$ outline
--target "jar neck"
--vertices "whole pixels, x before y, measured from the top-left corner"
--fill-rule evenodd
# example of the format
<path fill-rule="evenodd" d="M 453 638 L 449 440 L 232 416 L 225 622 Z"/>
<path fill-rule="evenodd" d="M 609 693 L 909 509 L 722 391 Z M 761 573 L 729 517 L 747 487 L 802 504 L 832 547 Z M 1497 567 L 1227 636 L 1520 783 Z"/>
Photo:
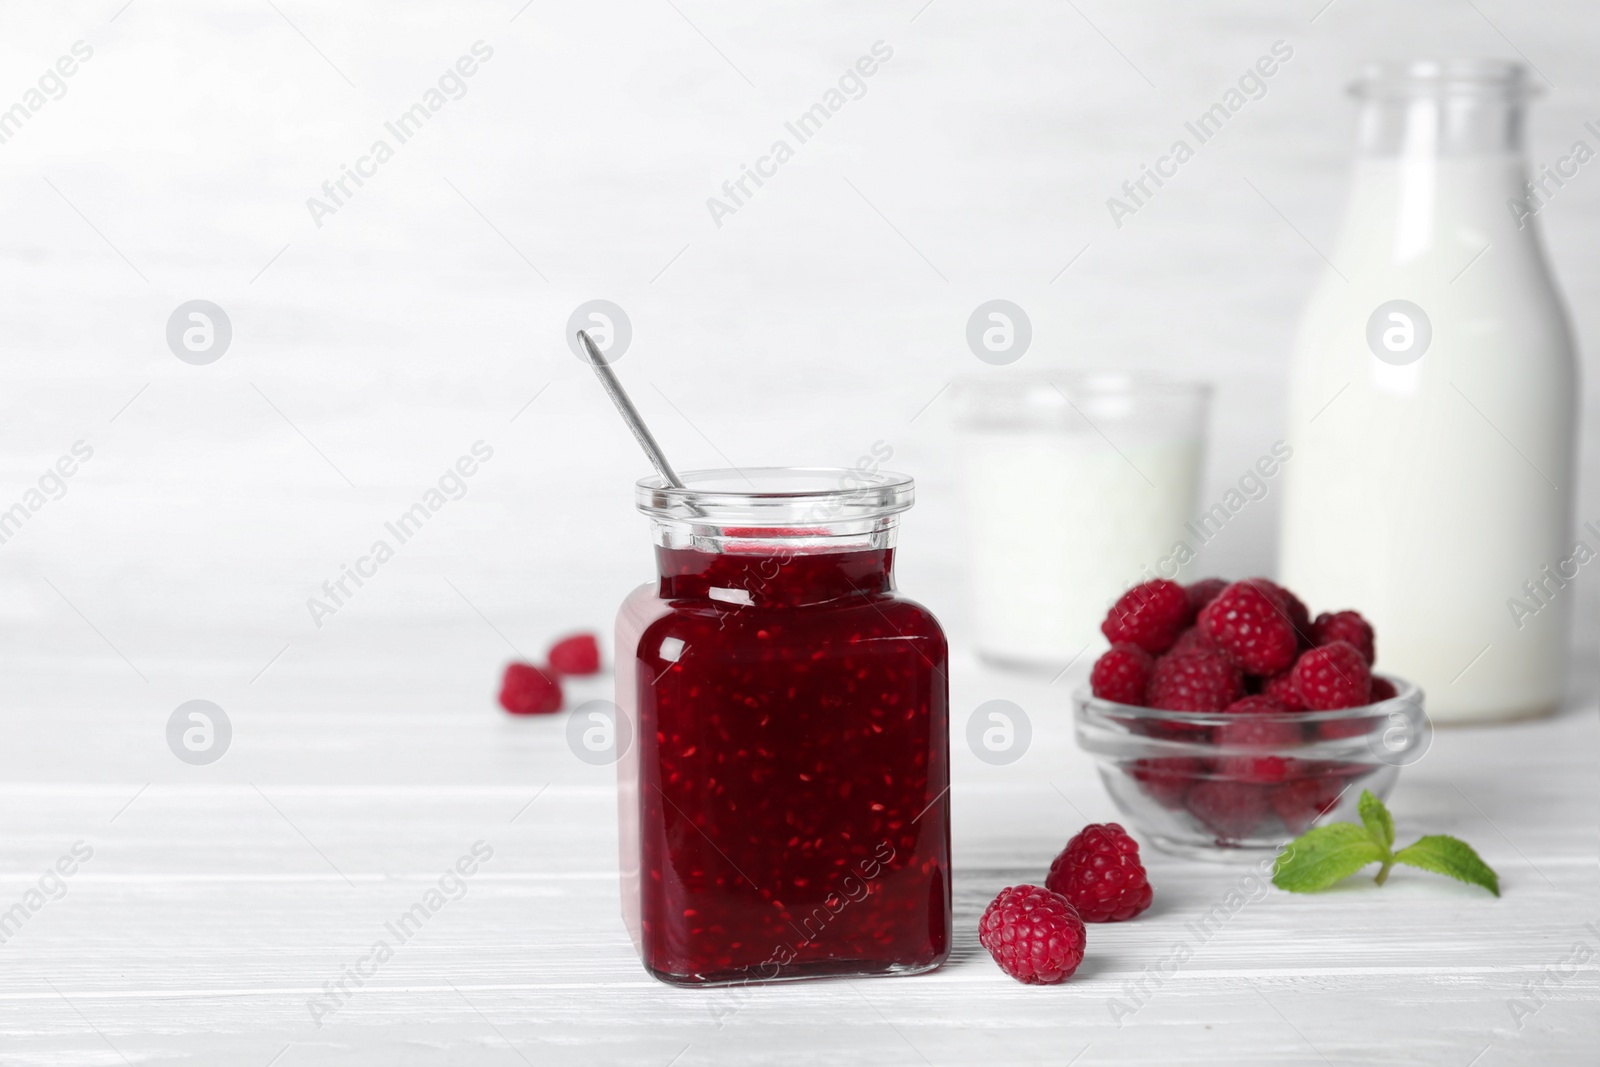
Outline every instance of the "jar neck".
<path fill-rule="evenodd" d="M 892 592 L 893 546 L 886 536 L 876 544 L 826 545 L 794 545 L 794 539 L 779 539 L 774 543 L 750 541 L 727 545 L 721 550 L 656 544 L 660 596 L 664 599 L 707 599 L 738 607 L 794 607 L 823 604 L 853 598 L 881 596 Z"/>
<path fill-rule="evenodd" d="M 899 515 L 913 504 L 912 478 L 860 466 L 853 468 L 753 468 L 684 472 L 681 481 L 668 486 L 663 478 L 646 478 L 636 484 L 636 504 L 650 518 L 660 577 L 659 594 L 665 599 L 704 599 L 738 607 L 802 606 L 886 594 L 892 591 L 892 553 Z"/>

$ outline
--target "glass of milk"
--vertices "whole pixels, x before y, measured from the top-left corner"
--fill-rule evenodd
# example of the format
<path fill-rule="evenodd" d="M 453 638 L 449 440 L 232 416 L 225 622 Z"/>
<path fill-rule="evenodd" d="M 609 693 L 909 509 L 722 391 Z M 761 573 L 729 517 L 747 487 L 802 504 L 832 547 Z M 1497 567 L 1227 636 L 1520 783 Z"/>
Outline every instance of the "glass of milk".
<path fill-rule="evenodd" d="M 1188 553 L 1177 551 L 1196 504 L 1210 387 L 1135 374 L 1064 372 L 1022 377 L 1010 374 L 964 380 L 957 390 L 976 640 L 981 658 L 996 665 L 1058 673 L 1100 644 L 1099 626 L 1110 604 L 1130 586 L 1154 577 L 1177 577 Z"/>

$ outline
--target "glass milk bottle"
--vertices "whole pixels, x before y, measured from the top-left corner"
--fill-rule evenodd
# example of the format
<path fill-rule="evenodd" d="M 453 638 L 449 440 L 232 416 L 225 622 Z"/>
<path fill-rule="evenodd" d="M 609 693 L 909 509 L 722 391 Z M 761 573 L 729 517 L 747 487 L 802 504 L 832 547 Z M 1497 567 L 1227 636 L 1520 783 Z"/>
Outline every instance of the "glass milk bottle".
<path fill-rule="evenodd" d="M 1337 251 L 1303 318 L 1292 367 L 1290 429 L 1295 458 L 1285 468 L 1282 580 L 1319 609 L 1357 608 L 1375 625 L 1381 667 L 1421 684 L 1439 722 L 1524 718 L 1553 711 L 1562 695 L 1569 585 L 1560 568 L 1571 569 L 1577 370 L 1571 331 L 1538 237 L 1522 144 L 1524 106 L 1530 94 L 1521 66 L 1497 60 L 1371 66 L 1351 88 L 1361 107 L 1354 177 Z"/>

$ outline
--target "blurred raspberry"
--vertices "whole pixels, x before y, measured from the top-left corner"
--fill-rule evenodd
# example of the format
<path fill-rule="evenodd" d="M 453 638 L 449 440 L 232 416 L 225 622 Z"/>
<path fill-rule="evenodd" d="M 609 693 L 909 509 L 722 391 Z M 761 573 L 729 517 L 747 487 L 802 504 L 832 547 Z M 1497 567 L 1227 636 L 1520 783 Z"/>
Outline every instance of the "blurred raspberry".
<path fill-rule="evenodd" d="M 600 656 L 596 637 L 589 633 L 580 633 L 557 641 L 550 649 L 547 657 L 550 669 L 559 675 L 591 675 L 599 672 Z"/>
<path fill-rule="evenodd" d="M 1004 888 L 984 911 L 979 924 L 979 941 L 1004 972 L 1026 984 L 1053 984 L 1063 982 L 1074 973 L 1082 961 L 1086 945 L 1086 931 L 1083 921 L 1066 898 L 1045 888 L 1029 885 Z"/>
<path fill-rule="evenodd" d="M 1381 721 L 1366 717 L 1357 717 L 1327 721 L 1316 724 L 1317 737 L 1326 740 L 1339 740 L 1362 736 L 1381 728 Z"/>
<path fill-rule="evenodd" d="M 1085 922 L 1108 922 L 1129 920 L 1149 907 L 1153 894 L 1139 856 L 1139 846 L 1119 823 L 1089 824 L 1072 838 L 1052 863 L 1046 882 L 1046 888 L 1065 897 Z"/>
<path fill-rule="evenodd" d="M 1291 711 L 1305 710 L 1305 706 L 1294 683 L 1292 668 L 1264 679 L 1261 689 L 1261 695 L 1275 699 Z"/>
<path fill-rule="evenodd" d="M 1301 699 L 1310 710 L 1328 710 L 1363 706 L 1368 703 L 1370 688 L 1370 673 L 1366 660 L 1358 649 L 1343 640 L 1303 652 L 1293 669 L 1293 682 Z"/>
<path fill-rule="evenodd" d="M 1317 727 L 1318 736 L 1324 739 L 1344 739 L 1361 736 L 1382 729 L 1385 720 L 1362 716 L 1319 723 Z M 1371 705 L 1397 696 L 1396 687 L 1387 679 L 1374 675 L 1370 682 L 1368 697 L 1363 705 Z"/>
<path fill-rule="evenodd" d="M 1291 591 L 1283 586 L 1265 579 L 1260 579 L 1279 594 L 1297 636 L 1300 649 L 1312 647 L 1314 626 L 1307 606 Z"/>
<path fill-rule="evenodd" d="M 1281 721 L 1275 717 L 1286 713 L 1288 709 L 1271 697 L 1256 694 L 1230 704 L 1226 711 L 1237 718 L 1215 729 L 1212 737 L 1216 744 L 1229 747 L 1261 750 L 1263 755 L 1226 755 L 1217 764 L 1218 777 L 1229 780 L 1265 784 L 1281 782 L 1291 774 L 1296 762 L 1292 756 L 1284 755 L 1284 750 L 1297 747 L 1302 739 L 1302 729 L 1299 723 Z"/>
<path fill-rule="evenodd" d="M 1191 619 L 1225 589 L 1229 583 L 1226 579 L 1213 577 L 1200 580 L 1185 586 L 1184 590 L 1189 604 Z"/>
<path fill-rule="evenodd" d="M 1198 626 L 1191 626 L 1181 632 L 1177 639 L 1168 651 L 1168 655 L 1189 651 L 1197 650 L 1220 651 Z"/>
<path fill-rule="evenodd" d="M 1344 641 L 1357 648 L 1369 666 L 1375 661 L 1375 640 L 1373 628 L 1357 611 L 1342 611 L 1335 613 L 1321 613 L 1313 623 L 1313 644 L 1319 647 L 1336 641 Z"/>
<path fill-rule="evenodd" d="M 1284 783 L 1271 790 L 1270 804 L 1291 834 L 1299 835 L 1311 827 L 1316 819 L 1334 810 L 1345 788 L 1346 780 L 1340 775 L 1298 778 Z"/>
<path fill-rule="evenodd" d="M 1183 799 L 1191 786 L 1201 779 L 1207 768 L 1203 760 L 1190 757 L 1157 757 L 1134 760 L 1127 772 L 1139 785 L 1142 791 L 1166 808 L 1175 810 L 1181 808 Z"/>
<path fill-rule="evenodd" d="M 1188 602 L 1182 586 L 1164 579 L 1157 579 L 1131 588 L 1116 601 L 1101 625 L 1101 631 L 1112 644 L 1132 643 L 1152 654 L 1159 654 L 1170 647 L 1187 620 Z"/>
<path fill-rule="evenodd" d="M 1280 700 L 1269 694 L 1263 693 L 1244 696 L 1233 702 L 1224 709 L 1226 713 L 1247 715 L 1259 713 L 1274 714 L 1282 714 L 1291 710 Z"/>
<path fill-rule="evenodd" d="M 1267 809 L 1266 793 L 1264 787 L 1252 783 L 1218 780 L 1208 780 L 1200 783 L 1191 788 L 1186 798 L 1186 809 L 1223 840 L 1235 840 L 1247 837 L 1259 828 Z"/>
<path fill-rule="evenodd" d="M 505 668 L 499 702 L 506 711 L 519 715 L 552 713 L 560 710 L 563 698 L 559 677 L 527 663 L 513 662 Z"/>
<path fill-rule="evenodd" d="M 1271 675 L 1287 667 L 1293 662 L 1298 646 L 1298 637 L 1278 593 L 1258 579 L 1235 582 L 1217 596 L 1199 615 L 1198 624 L 1208 637 L 1245 670 L 1252 674 Z"/>
<path fill-rule="evenodd" d="M 1097 660 L 1092 669 L 1090 679 L 1092 692 L 1099 698 L 1129 705 L 1143 705 L 1149 680 L 1154 664 L 1153 657 L 1135 644 L 1121 643 L 1114 646 Z"/>

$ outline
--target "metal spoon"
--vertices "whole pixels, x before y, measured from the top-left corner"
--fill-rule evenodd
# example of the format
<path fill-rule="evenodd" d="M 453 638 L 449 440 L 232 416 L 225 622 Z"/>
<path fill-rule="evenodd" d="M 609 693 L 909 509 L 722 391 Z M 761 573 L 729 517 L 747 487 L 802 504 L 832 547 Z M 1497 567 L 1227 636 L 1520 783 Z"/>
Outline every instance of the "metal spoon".
<path fill-rule="evenodd" d="M 668 485 L 681 489 L 686 488 L 672 467 L 618 379 L 598 348 L 585 330 L 578 330 L 577 334 L 594 372 L 641 447 L 655 468 Z"/>

